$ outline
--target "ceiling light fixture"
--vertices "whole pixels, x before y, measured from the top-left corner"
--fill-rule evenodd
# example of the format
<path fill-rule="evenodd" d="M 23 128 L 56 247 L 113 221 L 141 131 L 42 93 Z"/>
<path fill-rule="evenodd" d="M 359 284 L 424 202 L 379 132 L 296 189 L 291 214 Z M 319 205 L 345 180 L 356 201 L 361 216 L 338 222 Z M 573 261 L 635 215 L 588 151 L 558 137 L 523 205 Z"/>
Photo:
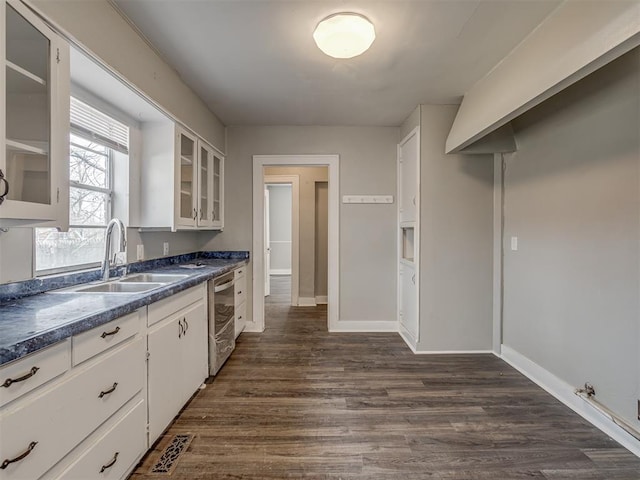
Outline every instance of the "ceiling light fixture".
<path fill-rule="evenodd" d="M 326 54 L 334 58 L 346 59 L 360 55 L 369 49 L 375 38 L 375 30 L 373 24 L 364 16 L 354 13 L 343 12 L 331 15 L 322 20 L 318 25 L 313 33 L 313 37 L 318 47 Z"/>

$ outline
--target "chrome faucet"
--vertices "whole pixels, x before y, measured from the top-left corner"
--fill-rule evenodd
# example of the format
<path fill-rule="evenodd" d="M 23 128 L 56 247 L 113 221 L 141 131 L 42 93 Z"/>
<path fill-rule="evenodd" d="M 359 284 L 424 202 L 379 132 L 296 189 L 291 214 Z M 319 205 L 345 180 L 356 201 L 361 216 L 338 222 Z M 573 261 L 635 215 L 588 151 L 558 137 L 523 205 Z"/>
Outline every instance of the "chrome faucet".
<path fill-rule="evenodd" d="M 110 259 L 111 243 L 111 236 L 113 229 L 117 226 L 119 233 L 119 239 L 118 252 L 124 252 L 126 244 L 125 235 L 125 228 L 121 220 L 113 217 L 107 225 L 105 237 L 105 249 L 104 256 L 101 267 L 101 273 L 103 281 L 109 281 L 111 261 Z"/>

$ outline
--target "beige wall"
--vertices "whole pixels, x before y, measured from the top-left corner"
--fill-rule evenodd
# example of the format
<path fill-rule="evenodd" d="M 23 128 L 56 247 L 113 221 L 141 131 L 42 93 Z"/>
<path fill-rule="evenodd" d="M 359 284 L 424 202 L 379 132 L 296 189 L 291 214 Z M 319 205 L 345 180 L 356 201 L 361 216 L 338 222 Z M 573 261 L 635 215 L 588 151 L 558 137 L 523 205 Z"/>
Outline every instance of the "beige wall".
<path fill-rule="evenodd" d="M 30 0 L 32 4 L 40 11 L 58 28 L 62 30 L 75 41 L 82 45 L 95 56 L 180 121 L 220 150 L 225 153 L 225 127 L 220 121 L 182 80 L 177 72 L 162 59 L 119 14 L 107 0 Z"/>
<path fill-rule="evenodd" d="M 252 156 L 270 154 L 339 154 L 340 194 L 387 194 L 396 195 L 396 148 L 400 130 L 396 127 L 304 127 L 278 126 L 274 127 L 229 127 L 228 132 L 228 154 L 225 169 L 226 182 L 225 197 L 225 231 L 218 234 L 201 234 L 206 248 L 252 250 Z M 367 321 L 371 320 L 394 321 L 396 317 L 396 240 L 395 229 L 397 204 L 388 205 L 356 205 L 339 203 L 340 236 L 339 240 L 340 258 L 340 293 L 339 320 Z"/>
<path fill-rule="evenodd" d="M 267 167 L 263 170 L 265 175 L 295 175 L 299 177 L 299 298 L 315 299 L 315 241 L 316 237 L 315 228 L 315 206 L 316 182 L 328 182 L 328 167 L 314 167 Z"/>
<path fill-rule="evenodd" d="M 574 387 L 590 382 L 595 386 L 598 399 L 639 429 L 640 423 L 636 418 L 637 400 L 640 396 L 640 62 L 640 50 L 636 49 L 514 121 L 518 151 L 506 158 L 505 184 L 504 327 L 503 343 Z M 518 251 L 510 251 L 510 238 L 518 236 Z"/>
<path fill-rule="evenodd" d="M 320 297 L 326 297 L 328 294 L 328 182 L 317 182 L 315 196 L 315 242 L 316 246 L 315 251 L 315 292 L 316 300 Z"/>
<path fill-rule="evenodd" d="M 456 113 L 457 106 L 435 105 L 421 105 L 421 133 L 420 296 L 420 336 L 419 349 L 430 351 L 489 350 L 492 346 L 493 204 L 493 155 L 444 155 L 445 140 Z"/>

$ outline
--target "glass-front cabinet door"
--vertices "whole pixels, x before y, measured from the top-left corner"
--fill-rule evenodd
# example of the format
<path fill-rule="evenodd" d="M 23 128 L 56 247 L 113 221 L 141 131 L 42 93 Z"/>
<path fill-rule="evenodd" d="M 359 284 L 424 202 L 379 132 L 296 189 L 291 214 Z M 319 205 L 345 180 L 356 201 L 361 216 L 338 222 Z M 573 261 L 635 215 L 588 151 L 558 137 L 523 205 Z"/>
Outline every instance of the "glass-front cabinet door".
<path fill-rule="evenodd" d="M 66 50 L 59 37 L 54 33 L 19 2 L 3 1 L 1 6 L 4 26 L 3 48 L 4 66 L 2 78 L 4 92 L 2 134 L 4 155 L 0 162 L 0 219 L 59 220 L 59 216 L 67 207 L 60 207 L 61 181 L 64 177 L 66 160 L 64 144 L 68 144 L 68 121 L 64 125 L 64 119 L 68 117 L 68 109 L 65 117 L 64 104 L 68 105 L 68 85 L 61 84 L 59 77 L 60 62 L 68 58 L 68 46 Z M 68 69 L 68 62 L 62 68 Z"/>
<path fill-rule="evenodd" d="M 176 222 L 178 226 L 183 226 L 195 227 L 197 220 L 197 210 L 198 206 L 197 195 L 197 154 L 196 137 L 188 133 L 181 128 L 177 128 L 177 140 L 176 147 L 178 151 L 176 156 L 177 170 L 176 178 L 178 183 L 177 188 Z"/>
<path fill-rule="evenodd" d="M 214 167 L 213 160 L 214 156 L 212 147 L 199 140 L 199 173 L 198 177 L 199 187 L 199 200 L 198 223 L 198 227 L 211 227 L 213 223 L 213 183 Z"/>
<path fill-rule="evenodd" d="M 224 157 L 218 154 L 214 154 L 213 159 L 213 187 L 212 226 L 214 228 L 222 229 L 224 225 Z"/>

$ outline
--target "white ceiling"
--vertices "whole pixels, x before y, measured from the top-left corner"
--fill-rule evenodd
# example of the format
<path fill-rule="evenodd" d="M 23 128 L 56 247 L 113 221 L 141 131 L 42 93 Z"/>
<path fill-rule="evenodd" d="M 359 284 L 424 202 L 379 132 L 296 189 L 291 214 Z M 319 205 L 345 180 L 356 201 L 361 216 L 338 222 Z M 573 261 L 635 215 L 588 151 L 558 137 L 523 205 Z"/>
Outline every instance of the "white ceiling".
<path fill-rule="evenodd" d="M 419 103 L 459 103 L 464 93 L 517 45 L 559 4 L 561 0 L 389 0 L 383 1 L 313 0 L 114 0 L 117 6 L 226 125 L 399 125 Z M 369 51 L 353 59 L 335 60 L 318 51 L 311 34 L 321 19 L 340 10 L 363 14 L 375 24 L 377 37 Z"/>

